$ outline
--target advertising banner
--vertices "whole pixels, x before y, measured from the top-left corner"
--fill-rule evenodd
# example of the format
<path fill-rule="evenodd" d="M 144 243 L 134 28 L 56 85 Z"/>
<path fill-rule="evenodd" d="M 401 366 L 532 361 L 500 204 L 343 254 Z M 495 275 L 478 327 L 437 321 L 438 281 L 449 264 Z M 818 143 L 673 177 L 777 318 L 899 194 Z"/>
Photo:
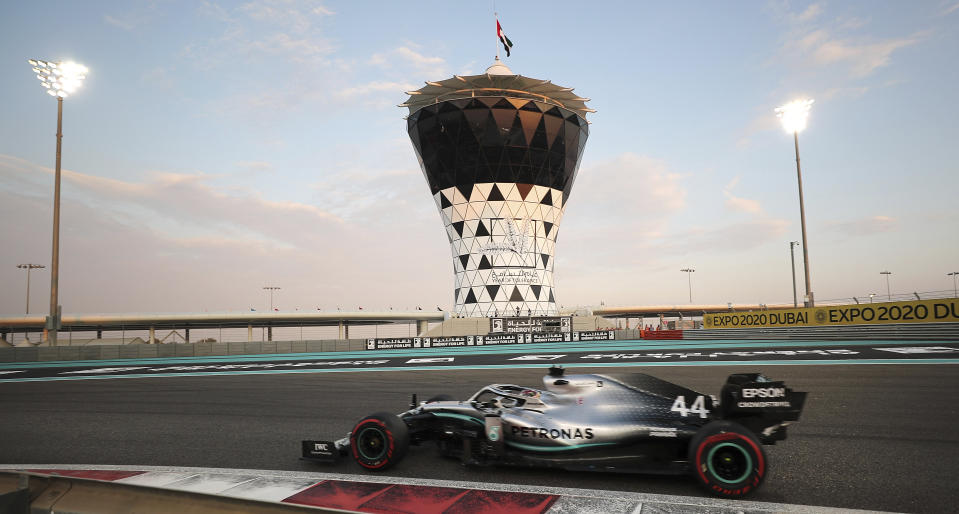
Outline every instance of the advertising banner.
<path fill-rule="evenodd" d="M 572 340 L 570 333 L 528 333 L 523 335 L 525 343 L 560 342 L 567 342 Z"/>
<path fill-rule="evenodd" d="M 492 345 L 515 344 L 524 342 L 522 334 L 490 334 L 485 336 L 477 336 L 477 345 Z"/>
<path fill-rule="evenodd" d="M 582 331 L 573 333 L 573 341 L 588 341 L 611 340 L 615 339 L 614 331 L 610 330 L 605 330 L 603 331 Z"/>
<path fill-rule="evenodd" d="M 424 347 L 424 338 L 399 338 L 377 339 L 367 339 L 366 350 L 389 349 L 411 349 L 416 348 L 429 347 L 428 342 Z"/>
<path fill-rule="evenodd" d="M 550 333 L 505 333 L 469 336 L 426 337 L 404 338 L 367 339 L 366 350 L 433 348 L 517 344 L 557 342 L 615 340 L 615 333 L 611 329 L 600 331 L 586 331 L 567 333 L 556 332 Z"/>
<path fill-rule="evenodd" d="M 438 337 L 424 338 L 428 342 L 427 346 L 435 348 L 440 347 L 449 347 L 472 346 L 476 344 L 475 342 L 476 336 L 451 336 L 447 337 Z"/>
<path fill-rule="evenodd" d="M 959 298 L 925 300 L 814 307 L 808 308 L 706 314 L 703 318 L 703 328 L 710 329 L 729 328 L 833 326 L 881 324 L 945 322 L 959 322 Z"/>
<path fill-rule="evenodd" d="M 572 316 L 548 317 L 543 317 L 524 317 L 490 318 L 490 333 L 570 333 L 572 330 Z"/>

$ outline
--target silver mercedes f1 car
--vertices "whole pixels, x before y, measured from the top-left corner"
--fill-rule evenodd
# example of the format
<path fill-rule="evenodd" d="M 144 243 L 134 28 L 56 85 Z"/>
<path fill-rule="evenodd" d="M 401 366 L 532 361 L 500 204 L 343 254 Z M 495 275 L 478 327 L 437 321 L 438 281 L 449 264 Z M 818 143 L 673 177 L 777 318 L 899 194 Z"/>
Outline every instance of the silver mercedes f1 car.
<path fill-rule="evenodd" d="M 303 440 L 303 459 L 331 462 L 348 455 L 367 470 L 382 471 L 401 461 L 410 446 L 434 440 L 443 455 L 461 459 L 465 465 L 506 465 L 548 467 L 576 470 L 690 475 L 714 494 L 724 497 L 741 497 L 759 488 L 769 469 L 763 446 L 786 439 L 786 426 L 799 419 L 807 393 L 795 391 L 760 374 L 730 374 L 717 398 L 644 374 L 592 374 L 566 375 L 563 368 L 553 366 L 543 380 L 545 390 L 509 384 L 488 385 L 463 402 L 441 395 L 419 403 L 414 395 L 409 409 L 399 414 L 380 412 L 362 418 L 347 436 L 337 441 Z"/>

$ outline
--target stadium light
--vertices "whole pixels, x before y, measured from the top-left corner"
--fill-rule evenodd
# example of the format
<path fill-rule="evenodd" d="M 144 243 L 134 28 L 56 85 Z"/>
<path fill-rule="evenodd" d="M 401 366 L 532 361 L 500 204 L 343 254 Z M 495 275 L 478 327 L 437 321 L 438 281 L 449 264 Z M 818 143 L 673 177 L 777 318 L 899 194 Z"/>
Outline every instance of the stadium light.
<path fill-rule="evenodd" d="M 275 286 L 264 286 L 263 288 L 264 290 L 268 290 L 270 293 L 270 310 L 271 314 L 274 310 L 273 303 L 273 292 L 281 289 L 281 287 Z"/>
<path fill-rule="evenodd" d="M 946 276 L 951 276 L 953 277 L 954 285 L 954 297 L 959 297 L 959 294 L 957 294 L 957 281 L 956 279 L 959 274 L 959 272 L 951 272 L 946 274 L 948 275 Z"/>
<path fill-rule="evenodd" d="M 85 66 L 71 61 L 65 62 L 51 62 L 31 59 L 28 60 L 41 83 L 50 95 L 62 99 L 76 91 L 81 85 L 88 71 Z"/>
<path fill-rule="evenodd" d="M 29 315 L 29 310 L 30 304 L 29 300 L 30 290 L 30 272 L 34 269 L 42 269 L 46 267 L 39 264 L 28 263 L 26 264 L 18 264 L 16 268 L 23 269 L 27 270 L 26 297 L 26 303 L 25 314 Z"/>
<path fill-rule="evenodd" d="M 886 276 L 887 288 L 887 300 L 891 302 L 891 299 L 889 277 L 892 273 L 893 272 L 887 271 L 881 271 L 880 274 Z"/>
<path fill-rule="evenodd" d="M 33 59 L 29 59 L 28 62 L 48 94 L 57 98 L 58 106 L 56 144 L 55 179 L 51 271 L 50 314 L 44 329 L 46 337 L 52 347 L 57 345 L 57 332 L 60 327 L 60 310 L 58 302 L 59 235 L 61 166 L 62 121 L 63 99 L 77 90 L 81 85 L 88 71 L 85 66 L 71 61 L 65 62 L 55 62 Z"/>
<path fill-rule="evenodd" d="M 780 119 L 785 130 L 793 134 L 794 138 L 800 209 L 805 281 L 806 289 L 806 296 L 805 307 L 814 307 L 814 297 L 811 288 L 811 284 L 806 227 L 804 208 L 803 193 L 798 140 L 798 133 L 805 129 L 810 108 L 814 100 L 810 99 L 795 100 L 774 110 Z"/>
<path fill-rule="evenodd" d="M 686 272 L 688 277 L 689 289 L 689 301 L 690 305 L 692 303 L 691 290 L 691 273 L 696 271 L 694 270 L 696 269 L 689 268 L 685 268 L 680 270 L 682 272 Z"/>
<path fill-rule="evenodd" d="M 26 301 L 25 314 L 29 316 L 29 311 L 30 303 L 29 299 L 30 295 L 30 274 L 33 269 L 42 269 L 46 267 L 42 265 L 30 263 L 24 264 L 18 264 L 17 268 L 21 269 L 25 269 L 27 273 L 26 290 Z M 25 330 L 24 337 L 25 340 L 30 340 L 27 333 Z"/>

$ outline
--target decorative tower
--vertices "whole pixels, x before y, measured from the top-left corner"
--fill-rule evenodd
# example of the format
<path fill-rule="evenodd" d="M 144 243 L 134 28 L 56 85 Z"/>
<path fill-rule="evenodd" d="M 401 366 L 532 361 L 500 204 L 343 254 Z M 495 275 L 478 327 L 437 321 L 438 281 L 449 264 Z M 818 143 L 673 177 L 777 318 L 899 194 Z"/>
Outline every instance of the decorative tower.
<path fill-rule="evenodd" d="M 471 317 L 557 314 L 553 280 L 554 252 L 560 222 L 573 185 L 588 132 L 586 100 L 572 93 L 572 89 L 515 74 L 497 59 L 482 75 L 456 76 L 407 93 L 412 96 L 400 107 L 409 107 L 408 132 L 444 224 L 451 246 L 455 276 L 454 313 Z"/>

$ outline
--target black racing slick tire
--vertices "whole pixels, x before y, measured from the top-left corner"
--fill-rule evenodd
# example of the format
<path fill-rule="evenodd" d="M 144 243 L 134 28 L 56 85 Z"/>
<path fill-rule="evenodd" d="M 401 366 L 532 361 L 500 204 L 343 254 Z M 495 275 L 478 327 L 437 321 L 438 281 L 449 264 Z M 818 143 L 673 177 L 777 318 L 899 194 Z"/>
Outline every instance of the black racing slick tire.
<path fill-rule="evenodd" d="M 426 403 L 431 403 L 443 401 L 452 401 L 456 400 L 450 395 L 446 394 L 440 394 L 432 397 L 427 400 L 426 399 Z"/>
<path fill-rule="evenodd" d="M 390 468 L 404 457 L 408 449 L 410 441 L 408 428 L 404 421 L 392 413 L 378 412 L 363 418 L 356 424 L 350 435 L 350 447 L 353 458 L 361 466 L 372 471 L 381 471 Z"/>
<path fill-rule="evenodd" d="M 761 444 L 756 436 L 747 428 L 737 423 L 729 421 L 713 421 L 700 429 L 690 442 L 688 458 L 695 480 L 715 495 L 726 498 L 740 498 L 756 490 L 761 484 L 768 472 L 768 463 Z"/>

